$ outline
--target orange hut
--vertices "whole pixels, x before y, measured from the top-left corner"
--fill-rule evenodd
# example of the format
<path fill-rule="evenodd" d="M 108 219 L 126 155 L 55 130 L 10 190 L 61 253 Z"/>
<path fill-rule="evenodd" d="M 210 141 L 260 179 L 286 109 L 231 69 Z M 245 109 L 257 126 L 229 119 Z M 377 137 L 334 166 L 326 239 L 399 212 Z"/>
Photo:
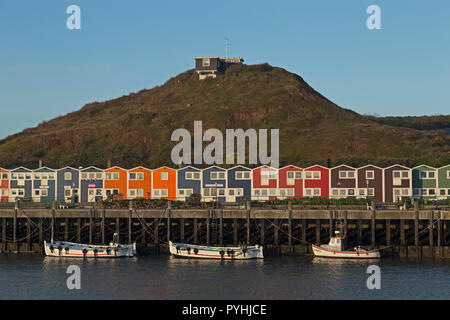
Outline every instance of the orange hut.
<path fill-rule="evenodd" d="M 112 197 L 116 200 L 121 200 L 126 199 L 128 194 L 127 189 L 127 185 L 128 171 L 125 169 L 116 166 L 105 170 L 104 171 L 105 178 L 104 181 L 105 197 Z"/>
<path fill-rule="evenodd" d="M 151 170 L 140 166 L 135 168 L 128 170 L 128 193 L 127 197 L 130 199 L 139 198 L 151 199 L 152 172 Z"/>
<path fill-rule="evenodd" d="M 152 198 L 162 198 L 170 200 L 176 200 L 177 182 L 177 170 L 164 166 L 153 170 L 152 179 L 153 183 L 152 184 Z"/>

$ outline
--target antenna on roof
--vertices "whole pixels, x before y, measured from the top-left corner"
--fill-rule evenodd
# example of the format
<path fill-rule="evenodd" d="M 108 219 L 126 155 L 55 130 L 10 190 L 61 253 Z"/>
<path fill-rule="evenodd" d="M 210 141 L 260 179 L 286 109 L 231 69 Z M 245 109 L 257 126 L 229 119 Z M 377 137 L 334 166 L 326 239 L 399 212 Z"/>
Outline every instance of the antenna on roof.
<path fill-rule="evenodd" d="M 229 52 L 230 42 L 228 38 L 225 39 L 226 43 L 226 58 L 228 58 Z"/>

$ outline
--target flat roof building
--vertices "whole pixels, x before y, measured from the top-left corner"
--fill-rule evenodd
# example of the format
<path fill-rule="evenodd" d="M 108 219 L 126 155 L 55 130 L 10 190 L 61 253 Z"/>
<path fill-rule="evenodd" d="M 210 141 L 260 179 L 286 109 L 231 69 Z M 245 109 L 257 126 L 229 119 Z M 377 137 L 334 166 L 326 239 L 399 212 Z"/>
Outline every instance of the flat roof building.
<path fill-rule="evenodd" d="M 221 58 L 217 56 L 206 56 L 204 57 L 194 57 L 195 63 L 195 69 L 198 75 L 200 80 L 202 80 L 209 77 L 216 78 L 218 74 L 225 72 L 228 67 L 235 64 L 242 64 L 244 60 L 243 58 L 239 57 Z"/>

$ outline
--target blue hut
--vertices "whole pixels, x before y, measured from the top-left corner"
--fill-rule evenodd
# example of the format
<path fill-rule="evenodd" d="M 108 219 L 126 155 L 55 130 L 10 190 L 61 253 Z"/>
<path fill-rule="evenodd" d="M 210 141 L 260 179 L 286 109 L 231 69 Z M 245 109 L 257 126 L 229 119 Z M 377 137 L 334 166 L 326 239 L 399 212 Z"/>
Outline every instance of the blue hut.
<path fill-rule="evenodd" d="M 45 167 L 40 168 L 33 171 L 33 189 L 32 193 L 33 201 L 38 202 L 51 202 L 56 200 L 56 170 Z"/>
<path fill-rule="evenodd" d="M 104 191 L 104 175 L 103 170 L 93 166 L 91 166 L 80 170 L 81 199 L 80 203 L 90 203 L 100 201 L 103 199 Z"/>
<path fill-rule="evenodd" d="M 227 173 L 226 169 L 215 166 L 213 166 L 202 170 L 202 201 L 214 201 L 225 202 L 226 200 L 227 182 L 226 177 Z"/>
<path fill-rule="evenodd" d="M 79 170 L 71 167 L 65 167 L 57 171 L 57 201 L 62 202 L 72 202 L 76 203 L 80 201 L 79 188 L 80 190 L 80 177 Z"/>
<path fill-rule="evenodd" d="M 239 165 L 234 167 L 227 170 L 227 184 L 228 190 L 226 198 L 227 198 L 226 202 L 238 202 L 242 200 L 251 200 L 252 173 L 252 169 Z"/>
<path fill-rule="evenodd" d="M 32 200 L 32 191 L 33 187 L 32 182 L 32 170 L 23 167 L 19 167 L 10 171 L 11 175 L 10 176 L 10 201 L 14 201 L 20 199 Z"/>
<path fill-rule="evenodd" d="M 177 170 L 177 200 L 183 201 L 187 199 L 192 193 L 201 194 L 202 185 L 201 184 L 202 178 L 202 174 L 201 169 L 196 168 L 191 166 L 188 166 Z"/>

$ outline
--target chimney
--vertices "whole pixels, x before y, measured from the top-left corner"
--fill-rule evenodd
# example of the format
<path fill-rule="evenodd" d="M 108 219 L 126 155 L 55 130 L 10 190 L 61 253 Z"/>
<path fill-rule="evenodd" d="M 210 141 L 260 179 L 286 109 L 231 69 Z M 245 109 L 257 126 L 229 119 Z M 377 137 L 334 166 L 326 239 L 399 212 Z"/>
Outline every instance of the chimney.
<path fill-rule="evenodd" d="M 109 158 L 108 160 L 107 167 L 110 168 L 111 168 L 111 159 Z"/>
<path fill-rule="evenodd" d="M 39 160 L 39 164 L 38 168 L 41 168 L 43 165 L 43 163 L 41 159 Z"/>

